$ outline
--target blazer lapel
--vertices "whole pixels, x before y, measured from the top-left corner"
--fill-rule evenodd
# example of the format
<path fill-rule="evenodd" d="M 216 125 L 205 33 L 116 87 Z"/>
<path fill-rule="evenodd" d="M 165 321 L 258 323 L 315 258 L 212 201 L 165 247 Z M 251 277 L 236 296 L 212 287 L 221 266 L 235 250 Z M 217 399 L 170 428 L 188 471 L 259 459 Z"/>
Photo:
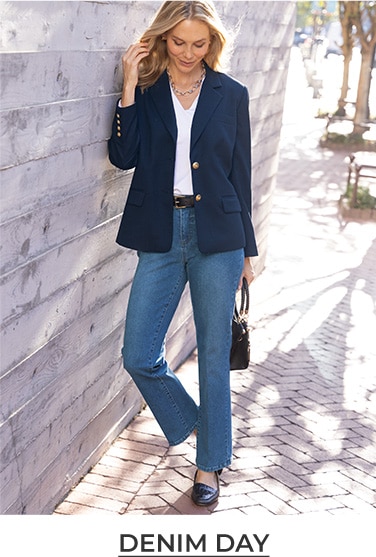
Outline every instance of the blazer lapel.
<path fill-rule="evenodd" d="M 191 137 L 191 149 L 199 138 L 205 128 L 213 113 L 222 99 L 221 87 L 222 87 L 220 76 L 206 65 L 206 76 L 202 88 L 192 124 Z M 149 92 L 158 112 L 166 127 L 176 143 L 177 137 L 177 128 L 175 115 L 167 73 L 165 71 L 154 85 L 149 90 Z"/>
<path fill-rule="evenodd" d="M 169 132 L 172 136 L 175 142 L 177 141 L 177 128 L 175 115 L 167 73 L 165 71 L 153 86 L 149 90 L 151 96 L 159 114 Z"/>
<path fill-rule="evenodd" d="M 206 76 L 202 86 L 202 88 L 192 124 L 191 137 L 191 148 L 194 146 L 205 128 L 213 113 L 216 109 L 223 97 L 221 90 L 222 85 L 221 83 L 220 76 L 206 65 Z"/>

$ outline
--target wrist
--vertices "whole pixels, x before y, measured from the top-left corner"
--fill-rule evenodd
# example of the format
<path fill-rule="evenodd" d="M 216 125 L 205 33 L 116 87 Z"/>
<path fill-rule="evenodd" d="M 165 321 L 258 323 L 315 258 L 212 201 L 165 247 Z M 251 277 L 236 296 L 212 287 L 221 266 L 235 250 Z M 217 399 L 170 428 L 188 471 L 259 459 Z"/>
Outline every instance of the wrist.
<path fill-rule="evenodd" d="M 133 95 L 125 95 L 123 93 L 120 102 L 120 106 L 124 108 L 129 106 L 133 105 L 135 101 L 135 97 L 133 93 Z"/>
<path fill-rule="evenodd" d="M 126 107 L 131 105 L 134 104 L 135 100 L 135 87 L 124 86 L 122 91 L 121 102 L 122 107 Z"/>

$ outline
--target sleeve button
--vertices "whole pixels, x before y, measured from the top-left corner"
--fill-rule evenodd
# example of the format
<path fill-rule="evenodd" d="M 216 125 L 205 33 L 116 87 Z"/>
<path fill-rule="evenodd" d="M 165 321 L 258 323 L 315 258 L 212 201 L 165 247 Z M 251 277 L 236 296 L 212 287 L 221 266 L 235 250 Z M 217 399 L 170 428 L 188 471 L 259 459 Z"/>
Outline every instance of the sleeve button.
<path fill-rule="evenodd" d="M 195 197 L 195 201 L 197 201 L 197 202 L 201 200 L 201 194 L 197 194 Z"/>

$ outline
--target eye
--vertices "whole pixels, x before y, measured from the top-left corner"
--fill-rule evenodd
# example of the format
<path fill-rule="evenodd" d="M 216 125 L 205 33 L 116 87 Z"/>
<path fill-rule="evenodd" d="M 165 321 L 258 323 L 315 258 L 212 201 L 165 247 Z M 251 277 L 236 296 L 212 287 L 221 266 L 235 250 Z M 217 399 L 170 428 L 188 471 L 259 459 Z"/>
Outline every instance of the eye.
<path fill-rule="evenodd" d="M 182 46 L 183 44 L 183 42 L 179 41 L 178 41 L 174 39 L 173 41 L 176 46 Z"/>
<path fill-rule="evenodd" d="M 200 43 L 202 44 L 195 44 L 196 49 L 197 48 L 201 48 L 205 46 L 205 43 Z"/>

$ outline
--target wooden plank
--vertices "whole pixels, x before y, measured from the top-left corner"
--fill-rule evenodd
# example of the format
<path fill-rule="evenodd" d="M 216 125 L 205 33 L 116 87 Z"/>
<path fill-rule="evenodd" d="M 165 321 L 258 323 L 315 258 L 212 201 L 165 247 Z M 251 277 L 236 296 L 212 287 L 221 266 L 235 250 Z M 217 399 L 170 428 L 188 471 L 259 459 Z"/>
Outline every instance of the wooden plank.
<path fill-rule="evenodd" d="M 74 322 L 80 316 L 82 293 L 82 283 L 75 282 L 56 293 L 39 305 L 24 313 L 22 317 L 15 319 L 1 331 L 0 341 L 2 346 L 7 348 L 2 353 L 1 363 L 2 367 L 1 375 L 34 352 L 45 346 L 54 336 Z"/>
<path fill-rule="evenodd" d="M 111 398 L 108 390 L 104 392 L 105 383 L 110 385 L 113 396 L 117 394 L 120 386 L 119 379 L 109 370 L 93 384 L 89 386 L 86 393 L 79 394 L 73 403 L 56 416 L 39 415 L 39 419 L 33 418 L 33 422 L 40 423 L 40 432 L 35 436 L 29 436 L 25 447 L 23 440 L 19 441 L 14 437 L 18 444 L 17 457 L 12 460 L 8 459 L 9 450 L 13 448 L 10 444 L 5 445 L 3 449 L 4 465 L 12 462 L 18 467 L 19 477 L 14 474 L 13 479 L 21 484 L 21 489 L 28 487 L 33 481 L 54 459 L 59 457 L 70 443 L 73 438 L 86 428 L 89 423 L 106 407 Z M 122 392 L 128 388 L 128 383 L 125 379 L 125 374 L 122 370 Z M 9 483 L 7 493 L 11 498 L 14 485 Z M 27 437 L 27 432 L 22 430 L 17 432 Z M 11 426 L 18 421 L 11 417 Z M 89 404 L 95 404 L 92 413 Z M 43 453 L 43 460 L 39 458 Z M 38 429 L 36 423 L 34 430 Z"/>
<path fill-rule="evenodd" d="M 8 507 L 16 502 L 19 509 L 14 514 L 21 514 L 21 510 L 23 505 L 22 500 L 22 492 L 21 483 L 19 475 L 19 471 L 17 465 L 16 456 L 0 473 L 0 514 L 5 514 Z"/>
<path fill-rule="evenodd" d="M 119 186 L 116 180 L 109 183 L 101 180 L 97 180 L 92 186 L 60 201 L 39 207 L 29 212 L 24 211 L 22 215 L 6 222 L 0 226 L 0 233 L 2 240 L 1 274 L 5 274 L 18 267 L 27 264 L 44 253 L 65 244 L 123 212 L 125 193 L 124 188 Z M 115 247 L 115 234 L 112 241 Z"/>
<path fill-rule="evenodd" d="M 1 54 L 0 78 L 1 102 L 2 109 L 12 109 L 24 106 L 28 107 L 65 100 L 78 99 L 83 99 L 110 94 L 118 95 L 122 85 L 121 54 L 119 50 L 96 51 L 24 52 L 10 52 Z M 44 78 L 36 80 L 34 76 L 42 76 Z M 32 82 L 34 87 L 29 87 Z"/>
<path fill-rule="evenodd" d="M 131 285 L 138 260 L 136 251 L 119 248 L 116 251 L 116 256 L 110 260 L 105 260 L 86 272 L 83 278 L 83 291 L 82 302 L 84 308 L 88 311 L 106 304 L 126 286 Z M 124 312 L 125 315 L 125 308 L 123 308 Z"/>
<path fill-rule="evenodd" d="M 57 102 L 35 107 L 24 107 L 0 112 L 1 140 L 2 164 L 4 168 L 22 164 L 32 160 L 47 157 L 58 153 L 103 140 L 109 137 L 117 95 L 109 95 L 101 97 Z"/>
<path fill-rule="evenodd" d="M 110 185 L 112 181 L 120 188 L 124 188 L 124 201 L 132 172 L 116 170 L 108 161 L 107 141 L 86 146 L 82 146 L 41 159 L 32 161 L 2 170 L 1 175 L 1 196 L 0 213 L 2 222 L 9 220 L 38 209 L 42 206 L 58 203 L 68 197 L 72 196 L 79 191 L 84 191 L 99 181 Z"/>
<path fill-rule="evenodd" d="M 36 438 L 40 435 L 44 428 L 64 412 L 83 393 L 88 389 L 110 368 L 119 362 L 122 339 L 123 327 L 118 327 L 99 344 L 92 346 L 90 351 L 82 355 L 78 355 L 76 362 L 63 374 L 58 374 L 32 397 L 28 398 L 22 406 L 14 407 L 3 416 L 4 422 L 0 428 L 2 455 L 0 471 L 10 462 Z M 123 384 L 129 383 L 129 378 L 123 371 Z M 96 367 L 101 373 L 92 373 Z M 1 395 L 6 401 L 7 397 L 6 392 Z M 35 419 L 36 415 L 43 419 Z M 112 385 L 114 380 L 110 379 Z"/>
<path fill-rule="evenodd" d="M 0 19 L 3 29 L 2 50 L 15 52 L 40 51 L 81 51 L 123 49 L 138 37 L 140 30 L 146 28 L 150 20 L 160 5 L 159 1 L 147 1 L 141 2 L 98 2 L 66 1 L 50 2 L 36 1 L 30 2 L 26 1 L 4 2 L 0 3 Z"/>
<path fill-rule="evenodd" d="M 38 479 L 39 483 L 35 491 L 36 497 L 33 501 L 30 497 L 30 506 L 43 514 L 51 514 L 54 510 L 56 505 L 67 495 L 70 490 L 100 459 L 116 438 L 126 427 L 141 409 L 142 403 L 137 389 L 132 382 L 126 391 L 119 393 L 103 411 L 88 425 L 86 429 L 77 436 L 68 447 L 64 458 L 56 459 Z M 57 482 L 56 478 L 62 481 Z"/>
<path fill-rule="evenodd" d="M 83 276 L 91 269 L 120 253 L 123 249 L 115 243 L 116 235 L 119 223 L 119 216 L 103 223 L 86 233 L 52 249 L 3 276 L 1 280 L 2 296 L 2 311 L 3 327 L 6 327 L 24 314 L 34 310 L 52 296 L 60 291 L 64 296 L 64 290 L 75 282 L 82 281 Z"/>
<path fill-rule="evenodd" d="M 135 386 L 131 384 L 123 391 L 119 392 L 109 404 L 87 426 L 74 437 L 68 445 L 61 447 L 62 451 L 54 461 L 40 471 L 32 480 L 30 484 L 23 485 L 19 480 L 5 486 L 4 497 L 0 501 L 0 514 L 50 514 L 54 509 L 56 505 L 70 489 L 99 459 L 115 438 L 126 426 L 140 409 L 140 403 Z M 24 457 L 26 463 L 34 458 L 36 454 L 31 451 Z"/>
<path fill-rule="evenodd" d="M 68 384 L 61 380 L 53 382 L 35 397 L 8 418 L 12 436 L 5 438 L 5 442 L 2 448 L 2 466 L 6 465 L 13 457 L 13 451 L 17 453 L 17 458 L 32 445 L 36 447 L 35 454 L 43 447 L 45 462 L 53 457 L 64 445 L 68 445 L 71 438 L 96 416 L 112 397 L 129 383 L 129 377 L 124 371 L 120 358 L 120 344 L 115 359 L 111 353 L 116 351 L 107 343 L 103 343 L 103 357 L 98 350 L 94 352 L 93 358 L 80 369 L 76 367 L 70 368 L 68 376 Z M 38 461 L 32 458 L 31 466 L 38 466 Z M 38 471 L 33 469 L 32 476 Z M 80 390 L 79 386 L 84 386 L 84 390 Z M 62 416 L 69 419 L 60 420 Z M 102 373 L 96 373 L 99 368 Z M 29 470 L 27 463 L 25 470 Z M 41 443 L 40 449 L 37 443 Z M 24 464 L 21 469 L 24 470 Z"/>
<path fill-rule="evenodd" d="M 63 382 L 70 369 L 75 368 L 76 362 L 90 357 L 91 352 L 108 336 L 120 331 L 121 337 L 125 318 L 126 305 L 129 292 L 129 284 L 124 289 L 111 296 L 106 303 L 99 307 L 94 307 L 87 314 L 82 314 L 67 327 L 61 331 L 47 343 L 29 355 L 1 378 L 0 383 L 0 392 L 2 413 L 5 419 L 36 396 L 52 382 L 58 380 Z M 114 351 L 119 350 L 115 343 Z"/>

